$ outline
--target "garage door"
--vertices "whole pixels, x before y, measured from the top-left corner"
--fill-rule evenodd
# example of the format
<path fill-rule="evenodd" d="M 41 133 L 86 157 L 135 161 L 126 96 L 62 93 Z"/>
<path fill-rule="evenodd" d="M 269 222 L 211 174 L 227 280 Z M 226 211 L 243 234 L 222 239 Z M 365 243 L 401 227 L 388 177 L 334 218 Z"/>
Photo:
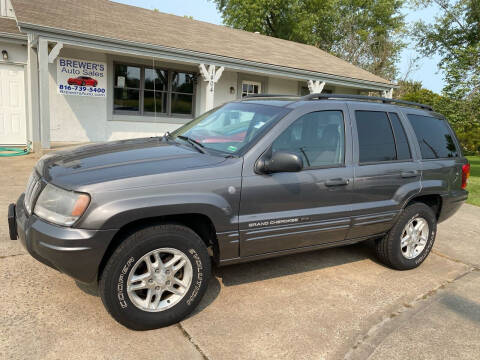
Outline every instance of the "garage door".
<path fill-rule="evenodd" d="M 4 64 L 0 64 L 0 145 L 26 145 L 26 127 L 25 102 L 24 66 Z"/>

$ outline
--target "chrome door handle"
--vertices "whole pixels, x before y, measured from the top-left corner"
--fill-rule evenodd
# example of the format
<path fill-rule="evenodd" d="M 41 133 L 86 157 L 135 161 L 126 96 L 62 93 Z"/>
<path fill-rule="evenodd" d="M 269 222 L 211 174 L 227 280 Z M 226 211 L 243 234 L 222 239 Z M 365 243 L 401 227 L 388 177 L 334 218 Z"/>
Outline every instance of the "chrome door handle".
<path fill-rule="evenodd" d="M 349 183 L 349 179 L 343 178 L 335 178 L 337 179 L 332 179 L 325 181 L 325 185 L 328 186 L 339 186 L 348 185 Z"/>
<path fill-rule="evenodd" d="M 401 177 L 404 178 L 416 177 L 418 175 L 418 171 L 416 170 L 412 171 L 405 171 L 401 172 Z"/>

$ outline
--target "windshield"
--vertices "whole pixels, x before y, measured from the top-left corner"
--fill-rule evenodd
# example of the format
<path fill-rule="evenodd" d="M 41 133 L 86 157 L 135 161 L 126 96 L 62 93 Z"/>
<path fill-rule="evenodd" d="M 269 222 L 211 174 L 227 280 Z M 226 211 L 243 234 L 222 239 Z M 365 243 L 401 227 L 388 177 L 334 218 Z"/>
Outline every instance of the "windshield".
<path fill-rule="evenodd" d="M 205 148 L 233 154 L 238 152 L 249 144 L 254 142 L 257 138 L 278 120 L 286 114 L 288 110 L 282 107 L 265 105 L 250 103 L 230 103 L 206 113 L 173 132 L 171 136 L 175 138 L 180 136 L 189 138 L 200 144 Z"/>

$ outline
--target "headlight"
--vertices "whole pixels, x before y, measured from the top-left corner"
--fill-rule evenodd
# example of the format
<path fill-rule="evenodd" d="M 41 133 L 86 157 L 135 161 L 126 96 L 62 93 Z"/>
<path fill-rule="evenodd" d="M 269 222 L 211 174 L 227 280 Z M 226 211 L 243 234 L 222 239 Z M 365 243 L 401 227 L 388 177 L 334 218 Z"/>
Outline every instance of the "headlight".
<path fill-rule="evenodd" d="M 64 190 L 48 183 L 39 196 L 34 209 L 34 213 L 38 216 L 48 221 L 56 224 L 70 226 L 84 213 L 88 206 L 90 201 L 90 195 Z"/>

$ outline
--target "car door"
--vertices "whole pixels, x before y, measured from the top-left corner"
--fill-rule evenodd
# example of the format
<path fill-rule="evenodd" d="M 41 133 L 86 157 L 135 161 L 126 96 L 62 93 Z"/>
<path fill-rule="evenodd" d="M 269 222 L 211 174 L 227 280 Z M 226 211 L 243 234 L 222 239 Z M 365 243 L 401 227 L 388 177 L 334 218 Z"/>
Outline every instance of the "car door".
<path fill-rule="evenodd" d="M 240 253 L 242 257 L 257 255 L 341 241 L 345 240 L 350 224 L 350 207 L 352 190 L 353 170 L 351 164 L 351 135 L 346 106 L 337 102 L 316 103 L 293 112 L 279 123 L 245 158 L 242 180 L 242 189 L 239 219 L 240 241 Z M 288 151 L 297 153 L 303 159 L 304 169 L 298 172 L 281 172 L 270 174 L 257 174 L 254 169 L 256 161 L 267 151 Z"/>
<path fill-rule="evenodd" d="M 354 180 L 352 202 L 352 226 L 347 238 L 352 239 L 372 236 L 389 230 L 404 201 L 420 191 L 421 185 L 421 170 L 417 152 L 407 135 L 412 132 L 409 125 L 395 106 L 387 105 L 350 103 L 349 107 L 353 125 L 354 141 Z"/>

